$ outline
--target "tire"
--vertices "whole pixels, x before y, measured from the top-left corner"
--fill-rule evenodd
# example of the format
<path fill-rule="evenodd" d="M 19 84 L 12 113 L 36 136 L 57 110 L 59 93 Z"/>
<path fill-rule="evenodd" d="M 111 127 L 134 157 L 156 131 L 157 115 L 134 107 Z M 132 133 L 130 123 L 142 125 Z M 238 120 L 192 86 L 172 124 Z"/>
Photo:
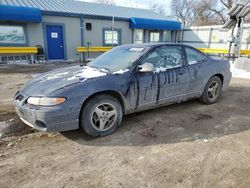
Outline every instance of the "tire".
<path fill-rule="evenodd" d="M 120 124 L 122 120 L 123 114 L 122 106 L 121 105 L 119 101 L 115 98 L 109 95 L 99 95 L 89 100 L 83 108 L 81 113 L 80 124 L 81 128 L 89 135 L 95 137 L 106 136 L 111 134 L 116 131 L 117 128 Z"/>
<path fill-rule="evenodd" d="M 208 80 L 210 81 L 208 81 L 202 96 L 201 96 L 200 100 L 204 103 L 210 105 L 208 104 L 213 104 L 217 102 L 221 94 L 222 88 L 222 82 L 220 78 L 216 76 L 213 76 L 213 77 Z"/>

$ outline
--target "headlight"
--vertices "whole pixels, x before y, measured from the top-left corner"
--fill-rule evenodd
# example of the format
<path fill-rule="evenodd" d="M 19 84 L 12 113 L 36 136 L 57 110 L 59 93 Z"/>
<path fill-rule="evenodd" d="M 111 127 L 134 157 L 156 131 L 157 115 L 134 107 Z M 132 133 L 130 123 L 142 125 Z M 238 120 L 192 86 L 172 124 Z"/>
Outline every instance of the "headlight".
<path fill-rule="evenodd" d="M 27 101 L 28 103 L 28 104 L 40 106 L 52 106 L 62 104 L 64 101 L 65 103 L 66 98 L 56 98 L 40 97 L 29 97 Z"/>

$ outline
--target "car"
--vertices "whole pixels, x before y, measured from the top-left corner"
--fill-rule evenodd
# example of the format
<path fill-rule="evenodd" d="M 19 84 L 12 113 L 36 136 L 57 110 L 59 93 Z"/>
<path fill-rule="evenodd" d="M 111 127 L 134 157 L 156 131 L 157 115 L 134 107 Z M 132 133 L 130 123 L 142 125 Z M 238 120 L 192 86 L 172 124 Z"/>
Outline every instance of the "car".
<path fill-rule="evenodd" d="M 27 82 L 20 91 L 18 91 L 14 97 L 14 101 L 16 112 L 24 123 L 42 131 L 48 131 L 59 132 L 77 129 L 81 128 L 88 134 L 95 137 L 108 135 L 116 131 L 122 121 L 123 116 L 128 114 L 150 109 L 169 104 L 178 103 L 192 99 L 199 98 L 204 104 L 212 104 L 218 101 L 221 94 L 222 90 L 228 88 L 231 77 L 230 66 L 229 62 L 224 60 L 216 60 L 194 48 L 186 45 L 176 44 L 156 43 L 158 44 L 139 44 L 123 45 L 116 47 L 100 56 L 85 66 L 79 65 L 59 69 L 45 73 Z"/>

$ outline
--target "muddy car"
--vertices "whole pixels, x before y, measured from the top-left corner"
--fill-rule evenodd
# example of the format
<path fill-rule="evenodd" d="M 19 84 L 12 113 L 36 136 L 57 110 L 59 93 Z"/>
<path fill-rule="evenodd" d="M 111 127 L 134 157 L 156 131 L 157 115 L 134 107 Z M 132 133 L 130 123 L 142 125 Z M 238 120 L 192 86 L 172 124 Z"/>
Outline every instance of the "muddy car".
<path fill-rule="evenodd" d="M 54 131 L 59 132 L 81 128 L 88 134 L 92 136 L 105 136 L 111 134 L 118 128 L 122 121 L 123 116 L 127 114 L 149 109 L 172 103 L 178 103 L 189 100 L 194 98 L 198 98 L 206 104 L 214 104 L 219 98 L 222 91 L 228 87 L 231 77 L 230 66 L 229 62 L 222 60 L 215 60 L 199 51 L 189 46 L 176 44 L 142 44 L 138 45 L 125 45 L 117 47 L 103 54 L 86 66 L 79 65 L 60 69 L 46 73 L 29 81 L 14 97 L 15 108 L 22 121 L 28 125 L 42 131 Z"/>

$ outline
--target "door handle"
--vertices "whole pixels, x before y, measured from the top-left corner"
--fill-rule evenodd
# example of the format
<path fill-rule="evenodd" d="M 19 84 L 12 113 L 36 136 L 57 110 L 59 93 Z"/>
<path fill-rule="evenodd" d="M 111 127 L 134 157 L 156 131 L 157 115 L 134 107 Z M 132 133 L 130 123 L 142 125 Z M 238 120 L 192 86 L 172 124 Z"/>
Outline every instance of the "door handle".
<path fill-rule="evenodd" d="M 63 45 L 59 46 L 62 48 L 63 48 Z"/>

